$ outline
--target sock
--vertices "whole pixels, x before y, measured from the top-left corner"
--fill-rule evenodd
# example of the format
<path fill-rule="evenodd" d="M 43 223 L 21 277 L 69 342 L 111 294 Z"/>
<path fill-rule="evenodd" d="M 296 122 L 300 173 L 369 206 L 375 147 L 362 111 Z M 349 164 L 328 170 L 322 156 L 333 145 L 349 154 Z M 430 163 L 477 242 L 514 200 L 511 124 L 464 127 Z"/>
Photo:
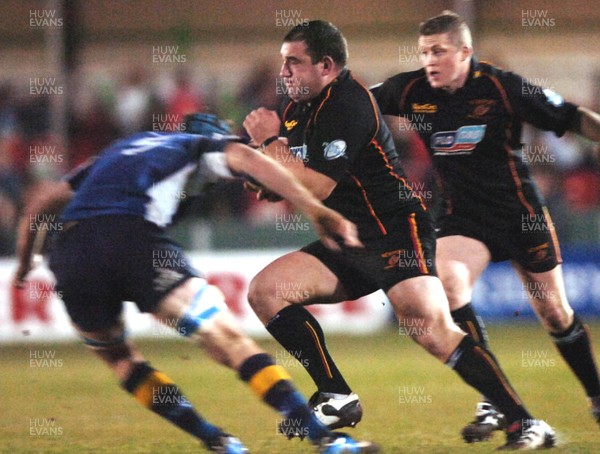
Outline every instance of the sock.
<path fill-rule="evenodd" d="M 489 340 L 486 328 L 480 316 L 476 315 L 472 303 L 467 303 L 466 305 L 458 309 L 451 311 L 452 317 L 456 325 L 472 337 L 474 341 L 483 345 L 487 349 L 489 349 Z"/>
<path fill-rule="evenodd" d="M 245 360 L 239 369 L 239 375 L 242 380 L 248 383 L 252 390 L 267 404 L 276 410 L 286 418 L 282 423 L 282 430 L 294 431 L 302 436 L 308 436 L 310 440 L 316 441 L 330 434 L 329 430 L 318 421 L 308 406 L 306 400 L 295 388 L 288 373 L 280 366 L 275 364 L 272 358 L 267 354 L 262 353 L 254 355 Z"/>
<path fill-rule="evenodd" d="M 489 338 L 484 324 L 482 318 L 475 313 L 472 303 L 467 303 L 466 305 L 450 312 L 455 323 L 459 328 L 472 337 L 475 342 L 482 344 L 485 348 L 489 350 Z M 482 400 L 486 402 L 492 403 L 491 399 L 486 396 L 481 396 Z"/>
<path fill-rule="evenodd" d="M 592 350 L 590 335 L 586 327 L 577 316 L 574 316 L 573 322 L 569 328 L 562 333 L 555 334 L 550 333 L 560 353 L 578 379 L 585 389 L 587 396 L 592 397 L 600 396 L 600 383 L 597 368 Z"/>
<path fill-rule="evenodd" d="M 519 397 L 512 388 L 494 356 L 481 345 L 477 343 L 469 336 L 465 336 L 450 357 L 446 364 L 455 370 L 463 380 L 486 396 L 489 396 L 505 416 L 509 424 L 526 419 L 533 419 L 524 406 Z"/>
<path fill-rule="evenodd" d="M 121 385 L 130 393 L 144 406 L 172 423 L 178 427 L 206 443 L 224 433 L 220 428 L 211 424 L 200 416 L 195 410 L 192 405 L 181 393 L 178 387 L 165 375 L 151 367 L 148 363 L 136 363 L 127 380 Z"/>
<path fill-rule="evenodd" d="M 266 327 L 273 337 L 293 356 L 304 366 L 321 392 L 350 395 L 351 390 L 341 374 L 327 350 L 323 332 L 318 322 L 307 309 L 297 303 L 283 308 L 269 322 Z"/>

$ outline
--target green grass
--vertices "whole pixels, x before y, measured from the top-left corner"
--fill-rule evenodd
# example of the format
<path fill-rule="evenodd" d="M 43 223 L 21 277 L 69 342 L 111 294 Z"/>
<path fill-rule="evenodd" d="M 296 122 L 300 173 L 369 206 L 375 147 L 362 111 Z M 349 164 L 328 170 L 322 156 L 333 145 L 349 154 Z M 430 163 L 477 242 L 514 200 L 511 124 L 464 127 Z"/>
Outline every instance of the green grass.
<path fill-rule="evenodd" d="M 183 453 L 202 452 L 194 440 L 141 407 L 127 394 L 119 388 L 108 369 L 80 344 L 35 344 L 0 348 L 0 452 L 13 453 Z M 392 330 L 376 336 L 364 337 L 330 337 L 329 347 L 349 382 L 361 397 L 365 412 L 363 421 L 349 433 L 359 438 L 372 439 L 380 443 L 385 453 L 476 453 L 491 452 L 505 440 L 500 432 L 489 443 L 465 445 L 459 437 L 460 428 L 473 417 L 477 393 L 463 384 L 453 372 L 423 352 L 406 337 Z M 533 414 L 551 424 L 559 433 L 560 446 L 554 452 L 577 453 L 600 452 L 600 430 L 588 413 L 587 403 L 581 387 L 569 372 L 548 338 L 537 324 L 519 322 L 509 326 L 498 325 L 490 328 L 493 349 L 511 380 Z M 184 341 L 145 341 L 138 343 L 149 360 L 182 387 L 187 396 L 205 416 L 240 437 L 254 453 L 270 454 L 312 452 L 307 442 L 288 441 L 275 433 L 280 417 L 256 399 L 231 371 L 214 364 L 199 350 Z M 306 396 L 314 391 L 311 381 L 299 364 L 283 358 L 282 363 L 286 366 Z M 30 367 L 31 351 L 42 351 L 55 357 L 54 367 Z M 259 341 L 273 356 L 282 355 L 280 347 L 269 339 Z M 30 435 L 32 420 L 42 423 L 41 435 Z M 523 363 L 523 355 L 530 353 L 545 360 L 536 362 Z M 596 332 L 596 350 L 600 345 L 600 324 L 591 328 Z M 420 403 L 407 403 L 415 393 L 421 393 Z M 54 422 L 54 436 L 48 433 L 52 418 Z"/>

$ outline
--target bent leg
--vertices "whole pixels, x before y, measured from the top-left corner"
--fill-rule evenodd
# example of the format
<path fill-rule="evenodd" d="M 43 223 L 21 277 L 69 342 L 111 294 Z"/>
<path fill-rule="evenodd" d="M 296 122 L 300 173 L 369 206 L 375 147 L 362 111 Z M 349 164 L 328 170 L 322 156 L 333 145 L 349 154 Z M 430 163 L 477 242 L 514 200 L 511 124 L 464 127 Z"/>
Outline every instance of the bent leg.
<path fill-rule="evenodd" d="M 316 442 L 331 434 L 311 413 L 304 398 L 295 388 L 288 373 L 280 366 L 251 339 L 243 333 L 225 304 L 223 295 L 218 288 L 208 284 L 203 278 L 193 278 L 186 281 L 167 295 L 157 308 L 156 317 L 168 326 L 177 326 L 179 333 L 196 341 L 216 361 L 237 371 L 241 380 L 247 383 L 256 395 L 267 404 L 281 413 L 287 419 L 294 421 L 301 434 Z"/>
<path fill-rule="evenodd" d="M 493 355 L 483 346 L 461 332 L 451 319 L 446 298 L 441 282 L 435 276 L 420 276 L 399 283 L 387 292 L 400 320 L 417 320 L 424 329 L 417 332 L 411 337 L 431 354 L 451 367 L 469 384 L 485 395 L 490 397 L 506 416 L 509 423 L 531 418 L 517 394 L 512 388 Z"/>
<path fill-rule="evenodd" d="M 302 252 L 293 252 L 274 261 L 261 271 L 250 283 L 249 300 L 252 307 L 273 337 L 295 358 L 303 365 L 312 378 L 321 393 L 329 393 L 335 395 L 350 395 L 351 390 L 338 369 L 327 349 L 324 334 L 317 320 L 303 305 L 314 302 L 327 303 L 343 301 L 346 296 L 335 274 L 313 255 Z"/>
<path fill-rule="evenodd" d="M 122 387 L 134 397 L 142 405 L 203 442 L 209 448 L 222 445 L 225 440 L 230 443 L 239 443 L 239 441 L 227 435 L 218 427 L 210 423 L 199 415 L 174 382 L 167 376 L 154 368 L 144 360 L 143 356 L 125 336 L 123 324 L 121 323 L 102 331 L 86 332 L 79 330 L 85 344 L 93 350 L 109 367 L 115 374 L 121 383 Z"/>
<path fill-rule="evenodd" d="M 592 399 L 596 419 L 600 421 L 600 383 L 596 363 L 592 349 L 591 337 L 588 329 L 575 314 L 568 302 L 566 295 L 561 265 L 547 272 L 537 273 L 525 270 L 520 265 L 514 264 L 527 291 L 531 303 L 544 328 L 548 331 L 562 356 L 585 389 L 587 396 Z"/>

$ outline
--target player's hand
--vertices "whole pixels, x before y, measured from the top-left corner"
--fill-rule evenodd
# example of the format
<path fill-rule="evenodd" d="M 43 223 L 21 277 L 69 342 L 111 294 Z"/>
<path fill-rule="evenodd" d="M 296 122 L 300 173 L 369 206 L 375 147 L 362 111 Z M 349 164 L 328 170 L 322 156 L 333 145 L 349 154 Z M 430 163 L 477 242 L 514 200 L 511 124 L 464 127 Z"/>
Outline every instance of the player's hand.
<path fill-rule="evenodd" d="M 281 121 L 275 111 L 269 110 L 261 107 L 261 108 L 254 110 L 247 115 L 243 123 L 244 127 L 254 143 L 261 144 L 268 138 L 279 135 Z"/>
<path fill-rule="evenodd" d="M 319 236 L 322 243 L 331 250 L 340 250 L 339 241 L 349 247 L 364 247 L 358 236 L 356 225 L 337 212 L 326 207 L 322 206 L 310 216 L 316 232 Z"/>

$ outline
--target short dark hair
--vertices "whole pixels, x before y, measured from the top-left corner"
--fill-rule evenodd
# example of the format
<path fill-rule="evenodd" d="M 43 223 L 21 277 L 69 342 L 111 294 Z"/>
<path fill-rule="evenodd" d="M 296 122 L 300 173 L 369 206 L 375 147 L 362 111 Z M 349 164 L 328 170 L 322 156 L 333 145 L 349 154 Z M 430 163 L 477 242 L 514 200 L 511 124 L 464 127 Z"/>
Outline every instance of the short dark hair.
<path fill-rule="evenodd" d="M 468 47 L 472 47 L 472 42 L 470 30 L 468 26 L 461 16 L 450 10 L 445 10 L 440 14 L 430 18 L 423 22 L 419 26 L 419 36 L 426 36 L 445 33 L 449 33 L 454 44 L 458 47 L 465 45 Z"/>
<path fill-rule="evenodd" d="M 312 20 L 294 27 L 284 38 L 283 42 L 292 42 L 305 41 L 307 48 L 307 52 L 310 56 L 313 64 L 317 63 L 327 56 L 331 57 L 335 64 L 339 66 L 344 67 L 348 58 L 347 42 L 339 29 L 329 22 L 321 20 Z"/>

